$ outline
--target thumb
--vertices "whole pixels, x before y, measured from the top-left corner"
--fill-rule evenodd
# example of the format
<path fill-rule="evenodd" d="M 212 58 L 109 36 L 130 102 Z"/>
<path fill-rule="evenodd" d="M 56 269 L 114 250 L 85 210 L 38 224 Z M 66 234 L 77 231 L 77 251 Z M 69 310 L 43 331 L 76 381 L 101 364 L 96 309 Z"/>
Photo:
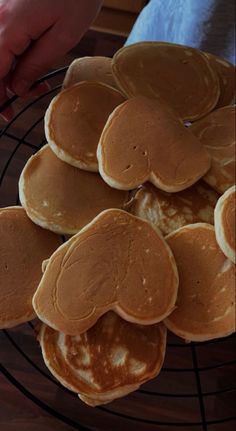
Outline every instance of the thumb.
<path fill-rule="evenodd" d="M 75 46 L 82 36 L 82 34 L 76 37 L 75 36 L 65 35 L 59 24 L 55 24 L 52 28 L 47 31 L 41 38 L 31 45 L 27 51 L 19 60 L 12 76 L 10 88 L 16 94 L 20 96 L 26 95 L 32 85 L 40 76 L 44 74 L 53 63 L 67 52 L 74 46 Z"/>

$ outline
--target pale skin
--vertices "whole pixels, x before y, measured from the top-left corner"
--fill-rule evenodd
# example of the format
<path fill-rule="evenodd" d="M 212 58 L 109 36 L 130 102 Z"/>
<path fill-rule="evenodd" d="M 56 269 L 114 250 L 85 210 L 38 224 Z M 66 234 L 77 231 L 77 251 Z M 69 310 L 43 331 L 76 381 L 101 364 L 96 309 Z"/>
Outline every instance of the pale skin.
<path fill-rule="evenodd" d="M 41 93 L 47 89 L 47 84 L 42 84 L 35 88 L 32 93 L 31 87 L 33 83 L 46 72 L 51 65 L 74 47 L 80 40 L 96 17 L 102 4 L 102 0 L 0 0 L 0 107 L 8 98 L 9 92 L 19 96 L 36 95 Z M 9 108 L 0 114 L 7 121 L 11 120 L 13 114 L 12 109 Z"/>

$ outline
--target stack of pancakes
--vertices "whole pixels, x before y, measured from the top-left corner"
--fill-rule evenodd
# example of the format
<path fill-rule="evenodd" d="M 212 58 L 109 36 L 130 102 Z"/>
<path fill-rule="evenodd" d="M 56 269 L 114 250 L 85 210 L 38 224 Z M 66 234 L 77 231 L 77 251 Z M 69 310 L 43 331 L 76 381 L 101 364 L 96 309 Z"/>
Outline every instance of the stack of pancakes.
<path fill-rule="evenodd" d="M 234 87 L 235 67 L 225 60 L 189 47 L 166 43 L 146 42 L 123 48 L 111 59 L 103 57 L 87 57 L 75 60 L 68 69 L 61 92 L 51 101 L 45 116 L 45 132 L 48 143 L 27 161 L 19 180 L 19 191 L 22 207 L 1 208 L 0 213 L 0 288 L 0 328 L 7 328 L 37 317 L 41 322 L 38 336 L 45 364 L 62 385 L 77 393 L 84 402 L 92 406 L 108 403 L 135 390 L 142 384 L 158 375 L 164 362 L 167 328 L 184 340 L 201 341 L 227 336 L 235 331 L 235 174 Z M 59 234 L 69 235 L 69 239 L 62 244 Z"/>

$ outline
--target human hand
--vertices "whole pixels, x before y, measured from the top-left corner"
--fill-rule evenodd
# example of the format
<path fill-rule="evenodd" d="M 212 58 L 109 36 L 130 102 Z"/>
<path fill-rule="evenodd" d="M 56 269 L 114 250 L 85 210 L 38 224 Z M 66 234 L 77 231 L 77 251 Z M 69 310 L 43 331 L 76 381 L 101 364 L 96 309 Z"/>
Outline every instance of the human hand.
<path fill-rule="evenodd" d="M 91 24 L 98 12 L 103 0 L 0 0 L 0 107 L 7 99 L 7 89 L 19 96 L 23 96 L 27 95 L 34 81 L 47 71 L 51 64 L 70 50 L 78 43 Z M 10 110 L 6 110 L 1 115 L 8 121 L 12 114 Z M 46 88 L 44 86 L 36 90 L 39 92 Z M 15 69 L 12 68 L 15 62 Z"/>

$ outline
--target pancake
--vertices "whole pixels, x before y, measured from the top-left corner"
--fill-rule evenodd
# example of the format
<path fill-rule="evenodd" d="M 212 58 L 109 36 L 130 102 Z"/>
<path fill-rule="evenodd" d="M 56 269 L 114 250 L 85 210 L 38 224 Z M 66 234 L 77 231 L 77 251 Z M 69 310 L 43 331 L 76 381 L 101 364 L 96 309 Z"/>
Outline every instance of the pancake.
<path fill-rule="evenodd" d="M 220 96 L 218 101 L 216 107 L 217 108 L 223 107 L 234 103 L 235 99 L 235 66 L 229 62 L 224 59 L 209 53 L 205 53 L 210 63 L 210 65 L 215 71 L 218 75 L 220 88 Z"/>
<path fill-rule="evenodd" d="M 198 122 L 195 123 L 190 129 L 201 142 L 208 152 L 211 158 L 211 167 L 203 179 L 213 188 L 221 194 L 234 184 L 235 180 L 235 106 L 229 106 L 216 110 Z"/>
<path fill-rule="evenodd" d="M 19 192 L 21 202 L 31 220 L 40 226 L 61 234 L 74 234 L 87 224 L 97 215 L 102 211 L 109 208 L 123 208 L 128 199 L 128 193 L 113 189 L 106 184 L 98 174 L 85 171 L 73 167 L 57 158 L 48 145 L 46 145 L 37 153 L 29 159 L 22 172 L 19 183 Z"/>
<path fill-rule="evenodd" d="M 98 164 L 96 154 L 97 146 L 104 126 L 108 117 L 115 107 L 122 103 L 125 99 L 119 91 L 102 83 L 94 82 L 81 82 L 59 93 L 51 102 L 45 114 L 45 132 L 49 145 L 56 155 L 62 160 L 78 168 L 91 171 L 98 171 Z"/>
<path fill-rule="evenodd" d="M 178 275 L 174 259 L 168 246 L 163 238 L 150 224 L 123 211 L 114 209 L 104 211 L 89 224 L 56 251 L 51 257 L 47 265 L 42 279 L 33 299 L 33 306 L 39 319 L 54 329 L 58 330 L 70 335 L 78 335 L 92 327 L 100 317 L 108 311 L 113 310 L 124 319 L 131 322 L 147 325 L 158 323 L 174 309 L 177 294 L 178 282 Z"/>
<path fill-rule="evenodd" d="M 177 112 L 182 120 L 189 121 L 194 121 L 204 116 L 215 107 L 219 97 L 219 86 L 218 77 L 215 71 L 210 67 L 209 62 L 205 55 L 200 51 L 196 49 L 180 45 L 161 42 L 141 42 L 122 48 L 115 54 L 112 64 L 112 70 L 118 84 L 124 93 L 129 97 L 142 95 L 151 98 L 163 99 L 168 104 Z"/>
<path fill-rule="evenodd" d="M 229 258 L 233 263 L 236 263 L 236 234 L 235 230 L 236 220 L 235 212 L 236 208 L 236 186 L 234 185 L 224 193 L 218 201 L 215 210 L 215 222 L 216 238 L 219 245 L 225 256 Z"/>
<path fill-rule="evenodd" d="M 32 299 L 41 278 L 41 267 L 42 261 L 50 256 L 61 243 L 60 239 L 57 235 L 42 229 L 31 222 L 28 218 L 23 208 L 19 207 L 0 208 L 0 257 L 1 261 L 0 272 L 0 329 L 13 327 L 21 323 L 31 320 L 36 316 L 32 306 Z"/>
<path fill-rule="evenodd" d="M 112 60 L 108 57 L 98 56 L 92 57 L 84 57 L 76 59 L 72 62 L 67 71 L 63 84 L 64 89 L 69 87 L 82 81 L 94 81 L 101 82 L 114 88 L 118 88 L 117 87 L 115 80 L 112 74 L 111 64 Z"/>
<path fill-rule="evenodd" d="M 210 225 L 202 223 L 199 223 L 183 227 L 170 234 L 166 239 L 173 252 L 177 265 L 179 273 L 179 288 L 177 302 L 177 306 L 173 313 L 165 319 L 165 323 L 168 328 L 177 335 L 189 341 L 202 341 L 227 336 L 235 331 L 235 273 L 234 266 L 224 255 L 220 249 L 216 241 L 214 227 Z"/>
<path fill-rule="evenodd" d="M 149 182 L 140 188 L 139 188 L 130 204 L 129 211 L 134 215 L 148 221 L 160 229 L 163 235 L 166 235 L 179 228 L 185 225 L 200 222 L 204 222 L 214 224 L 214 209 L 219 196 L 215 191 L 202 181 L 200 181 L 191 187 L 181 192 L 172 194 L 161 191 L 154 187 Z"/>
<path fill-rule="evenodd" d="M 175 192 L 185 189 L 197 181 L 210 169 L 210 159 L 206 151 L 198 140 L 164 104 L 159 101 L 140 96 L 127 101 L 115 109 L 109 118 L 102 133 L 99 143 L 97 153 L 99 164 L 99 171 L 104 180 L 112 187 L 125 190 L 131 190 L 149 180 L 157 187 L 168 192 Z"/>
<path fill-rule="evenodd" d="M 39 338 L 45 363 L 54 376 L 67 388 L 77 393 L 82 400 L 88 404 L 93 406 L 110 402 L 135 390 L 142 384 L 158 375 L 164 360 L 166 344 L 166 328 L 162 323 L 150 326 L 142 326 L 129 323 L 122 319 L 112 312 L 108 312 L 98 320 L 96 324 L 86 332 L 78 336 L 70 336 L 56 331 L 45 325 L 42 325 Z"/>

